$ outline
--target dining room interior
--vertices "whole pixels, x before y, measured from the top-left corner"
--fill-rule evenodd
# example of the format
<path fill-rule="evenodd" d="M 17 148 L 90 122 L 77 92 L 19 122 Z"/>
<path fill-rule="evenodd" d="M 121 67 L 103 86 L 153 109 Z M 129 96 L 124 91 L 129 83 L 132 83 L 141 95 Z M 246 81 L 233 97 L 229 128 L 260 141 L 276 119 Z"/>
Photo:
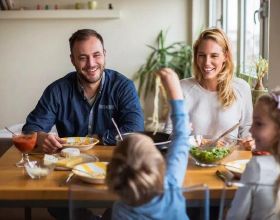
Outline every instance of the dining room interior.
<path fill-rule="evenodd" d="M 270 0 L 243 1 L 233 0 L 140 0 L 98 0 L 94 1 L 82 0 L 78 1 L 70 0 L 10 0 L 11 8 L 0 5 L 0 72 L 0 196 L 0 219 L 53 219 L 47 210 L 50 205 L 60 207 L 68 205 L 69 193 L 69 184 L 64 182 L 69 176 L 70 171 L 60 171 L 52 170 L 49 177 L 37 180 L 30 178 L 26 172 L 6 163 L 11 162 L 16 163 L 20 156 L 20 152 L 13 146 L 12 135 L 4 127 L 10 128 L 14 132 L 20 132 L 28 114 L 33 110 L 43 92 L 48 85 L 57 79 L 74 70 L 70 57 L 69 42 L 69 36 L 77 30 L 86 28 L 97 30 L 104 38 L 106 53 L 106 68 L 116 70 L 133 80 L 137 90 L 140 82 L 134 79 L 141 66 L 146 63 L 151 50 L 150 46 L 156 49 L 159 33 L 166 32 L 165 41 L 166 45 L 170 45 L 175 42 L 182 42 L 191 48 L 199 35 L 205 28 L 218 27 L 224 30 L 232 43 L 235 67 L 235 73 L 250 83 L 250 79 L 256 80 L 258 76 L 256 70 L 256 62 L 263 57 L 268 63 L 268 71 L 263 80 L 265 91 L 269 91 L 280 85 L 279 68 L 280 46 L 279 42 L 280 30 L 278 22 L 280 7 L 280 1 Z M 229 164 L 227 168 L 223 165 L 234 160 L 248 160 L 252 157 L 251 152 L 234 150 L 218 167 L 222 177 L 216 176 L 217 166 L 200 166 L 194 162 L 189 164 L 184 181 L 184 188 L 194 185 L 205 184 L 210 191 L 210 201 L 216 207 L 221 206 L 221 198 L 224 188 L 228 187 L 225 196 L 223 205 L 228 206 L 232 200 L 237 187 L 233 186 L 225 186 L 222 180 L 229 170 L 235 173 L 234 165 Z M 99 161 L 109 162 L 112 155 L 112 148 L 108 149 L 101 145 L 94 143 L 89 151 L 93 155 L 97 156 Z M 152 116 L 154 108 L 154 95 L 146 97 L 140 95 L 140 99 L 145 121 L 149 120 Z M 205 199 L 201 192 L 189 194 L 191 207 L 201 207 Z M 104 207 L 112 204 L 106 200 L 114 200 L 113 195 L 106 195 L 105 203 L 101 198 L 95 204 L 94 209 L 95 213 L 103 213 Z M 77 184 L 81 183 L 87 187 L 93 183 L 83 183 L 82 179 L 70 177 L 72 183 Z M 205 208 L 204 214 L 196 219 L 210 219 Z M 43 158 L 42 154 L 33 154 L 31 158 Z M 88 162 L 86 156 L 81 158 L 82 162 Z M 98 184 L 97 188 L 104 189 L 103 185 Z M 21 184 L 27 189 L 20 189 Z M 251 85 L 252 92 L 255 84 Z M 221 211 L 217 214 L 221 217 Z M 193 177 L 188 180 L 187 176 Z M 38 187 L 40 183 L 44 185 Z"/>

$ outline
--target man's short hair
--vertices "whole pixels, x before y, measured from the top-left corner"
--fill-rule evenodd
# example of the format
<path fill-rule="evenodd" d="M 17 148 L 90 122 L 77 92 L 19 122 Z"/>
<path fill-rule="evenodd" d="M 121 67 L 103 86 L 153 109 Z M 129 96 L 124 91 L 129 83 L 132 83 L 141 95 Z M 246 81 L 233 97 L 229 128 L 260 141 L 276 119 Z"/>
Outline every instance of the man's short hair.
<path fill-rule="evenodd" d="M 104 49 L 104 44 L 102 36 L 96 31 L 91 29 L 81 29 L 72 34 L 72 35 L 69 39 L 70 48 L 71 54 L 75 42 L 79 41 L 83 41 L 88 39 L 90 37 L 95 37 L 100 40 L 101 43 Z"/>

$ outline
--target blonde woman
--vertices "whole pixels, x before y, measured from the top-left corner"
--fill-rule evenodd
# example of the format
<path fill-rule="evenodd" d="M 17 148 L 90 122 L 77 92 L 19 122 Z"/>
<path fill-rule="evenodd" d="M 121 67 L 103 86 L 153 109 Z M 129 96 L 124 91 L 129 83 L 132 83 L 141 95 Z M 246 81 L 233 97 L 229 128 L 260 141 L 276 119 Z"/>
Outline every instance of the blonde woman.
<path fill-rule="evenodd" d="M 232 54 L 230 44 L 226 34 L 220 29 L 215 28 L 211 29 L 207 29 L 200 34 L 193 47 L 194 58 L 193 65 L 193 70 L 194 78 L 190 78 L 181 80 L 181 86 L 184 94 L 184 98 L 188 100 L 188 110 L 194 134 L 217 136 L 234 125 L 239 122 L 240 126 L 230 133 L 234 136 L 243 139 L 242 143 L 246 147 L 250 148 L 253 143 L 249 130 L 252 122 L 252 101 L 250 87 L 244 80 L 234 77 L 234 67 Z M 166 127 L 166 131 L 170 133 L 173 129 L 169 120 Z"/>

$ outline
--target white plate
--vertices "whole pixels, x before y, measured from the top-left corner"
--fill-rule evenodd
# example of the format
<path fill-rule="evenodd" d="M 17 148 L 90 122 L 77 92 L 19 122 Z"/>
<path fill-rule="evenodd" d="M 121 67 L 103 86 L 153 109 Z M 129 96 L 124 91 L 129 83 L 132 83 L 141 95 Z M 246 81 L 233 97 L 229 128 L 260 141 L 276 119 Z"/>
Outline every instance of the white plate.
<path fill-rule="evenodd" d="M 241 175 L 244 171 L 248 162 L 250 161 L 248 160 L 237 160 L 229 162 L 228 161 L 225 165 L 226 170 L 227 169 L 237 176 L 240 177 Z"/>
<path fill-rule="evenodd" d="M 100 184 L 104 184 L 106 175 L 106 171 L 108 163 L 109 162 L 92 162 L 90 163 L 86 163 L 80 164 L 76 166 L 72 169 L 72 172 L 79 178 L 83 181 L 87 182 L 88 183 Z"/>
<path fill-rule="evenodd" d="M 91 155 L 83 153 L 82 153 L 77 157 L 81 157 L 82 161 L 77 164 L 92 162 L 97 162 L 99 161 L 98 157 L 94 156 L 96 155 Z M 56 165 L 55 170 L 70 170 L 74 167 L 57 166 Z M 59 159 L 60 160 L 65 159 L 65 157 L 57 156 Z M 73 165 L 75 166 L 78 164 Z"/>
<path fill-rule="evenodd" d="M 90 149 L 99 142 L 99 140 L 95 138 L 87 137 L 64 137 L 66 138 L 61 138 L 66 141 L 66 143 L 61 145 L 65 148 L 77 148 L 81 151 L 85 151 Z"/>

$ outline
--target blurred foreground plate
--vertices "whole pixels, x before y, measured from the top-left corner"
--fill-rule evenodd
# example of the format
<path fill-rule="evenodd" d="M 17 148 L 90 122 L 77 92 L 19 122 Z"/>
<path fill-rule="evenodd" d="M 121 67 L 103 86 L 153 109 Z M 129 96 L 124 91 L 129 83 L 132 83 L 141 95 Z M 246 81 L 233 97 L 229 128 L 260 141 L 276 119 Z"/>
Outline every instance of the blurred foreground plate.
<path fill-rule="evenodd" d="M 75 175 L 83 181 L 89 183 L 99 184 L 103 184 L 105 183 L 106 171 L 108 163 L 109 162 L 92 162 L 90 163 L 86 163 L 80 164 L 74 167 L 72 171 Z"/>
<path fill-rule="evenodd" d="M 225 164 L 225 168 L 231 172 L 237 177 L 240 178 L 240 177 L 244 171 L 248 162 L 250 161 L 248 160 L 234 160 L 236 161 L 232 161 Z"/>
<path fill-rule="evenodd" d="M 81 151 L 85 151 L 90 149 L 99 142 L 99 140 L 95 138 L 87 137 L 66 137 L 61 139 L 67 142 L 66 143 L 61 145 L 65 148 L 77 148 Z"/>

